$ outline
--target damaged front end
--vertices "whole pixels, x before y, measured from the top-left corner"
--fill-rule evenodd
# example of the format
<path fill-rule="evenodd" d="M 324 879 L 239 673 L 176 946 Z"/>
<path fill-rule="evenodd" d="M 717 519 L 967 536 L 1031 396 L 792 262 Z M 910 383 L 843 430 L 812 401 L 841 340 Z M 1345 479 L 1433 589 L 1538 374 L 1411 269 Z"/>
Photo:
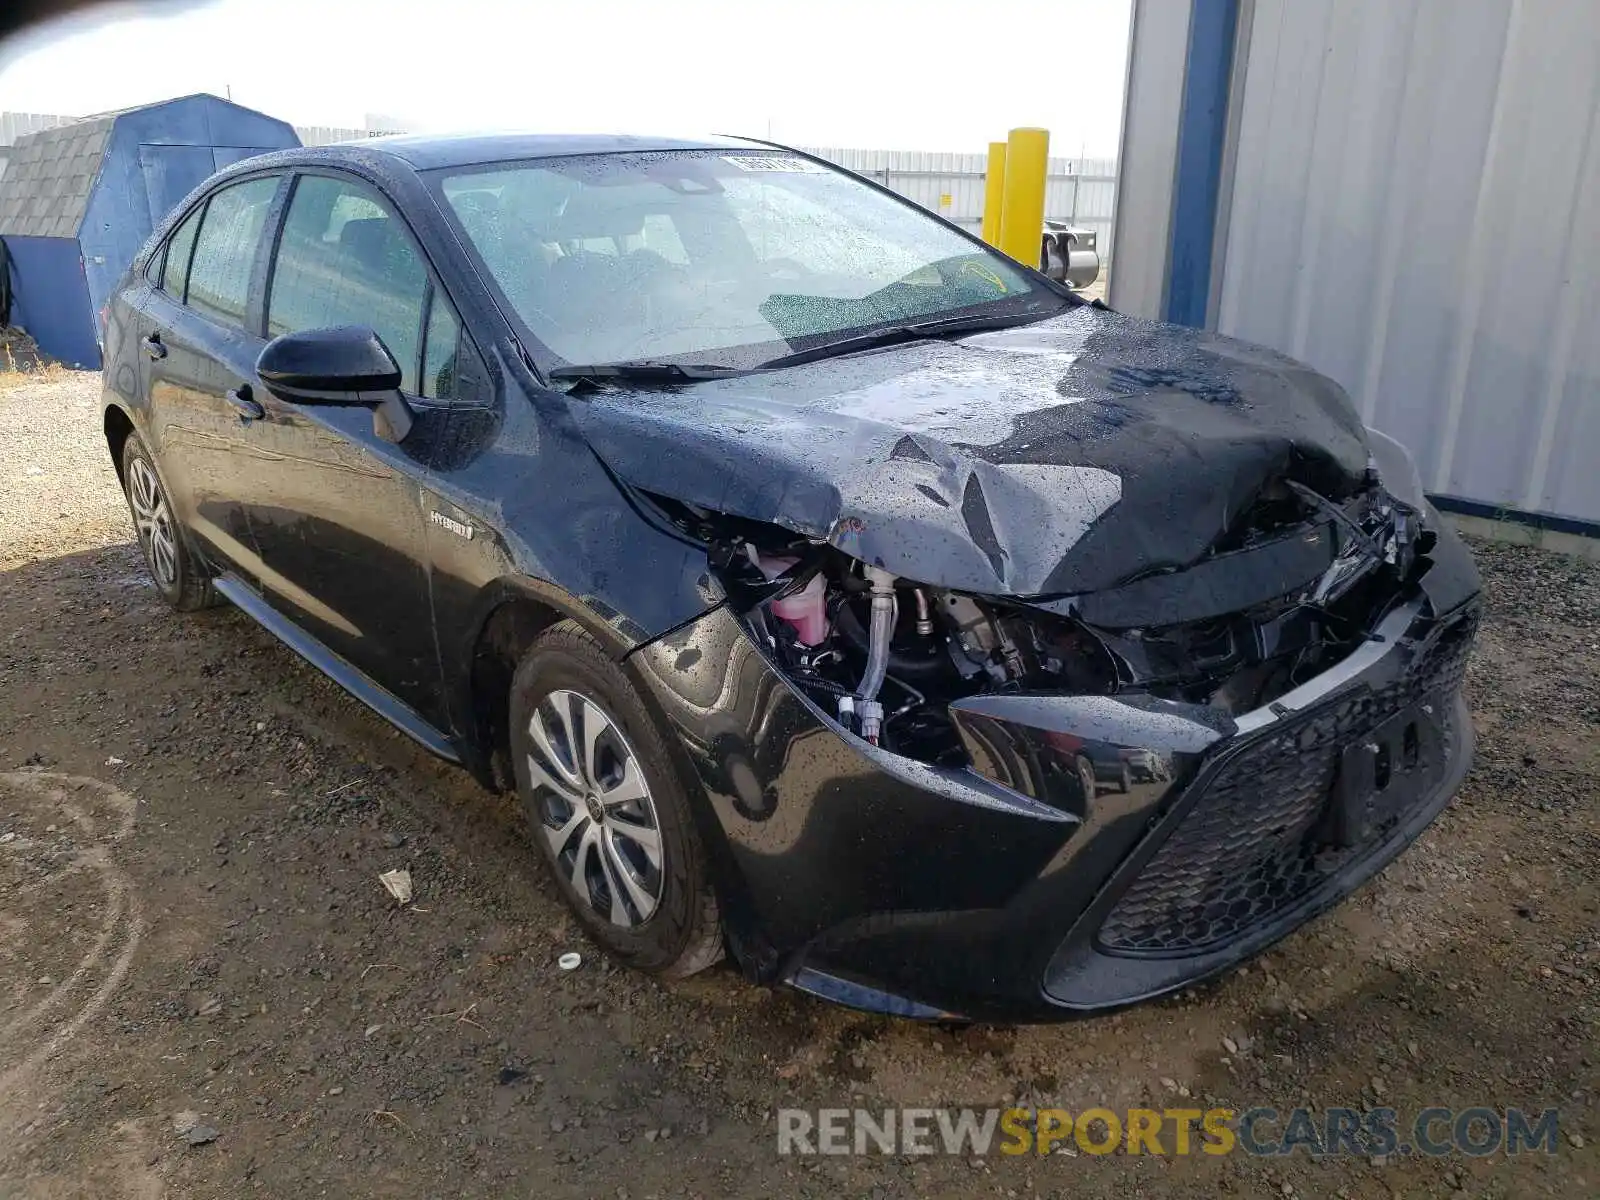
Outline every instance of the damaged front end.
<path fill-rule="evenodd" d="M 1404 501 L 1385 485 L 1375 462 L 1358 486 L 1339 496 L 1323 495 L 1292 478 L 1275 481 L 1200 562 L 1087 594 L 1046 597 L 983 596 L 919 581 L 855 559 L 820 539 L 661 497 L 651 498 L 682 531 L 707 545 L 709 558 L 741 619 L 794 685 L 832 714 L 843 730 L 897 754 L 940 767 L 969 767 L 993 757 L 993 747 L 977 744 L 969 714 L 980 713 L 991 698 L 1023 695 L 1132 696 L 1204 708 L 1223 718 L 1271 703 L 1371 641 L 1384 617 L 1416 590 L 1439 534 L 1425 525 L 1420 500 Z"/>
<path fill-rule="evenodd" d="M 884 767 L 931 768 L 944 781 L 967 779 L 1060 815 L 1068 832 L 1031 877 L 1000 888 L 993 908 L 938 922 L 903 914 L 850 913 L 805 942 L 773 948 L 789 980 L 845 1002 L 892 1009 L 891 996 L 927 996 L 966 1014 L 1027 1013 L 1027 1003 L 994 995 L 1019 963 L 1035 994 L 1058 1011 L 1103 1009 L 1172 990 L 1255 952 L 1352 889 L 1416 836 L 1460 784 L 1471 749 L 1458 691 L 1476 625 L 1477 576 L 1463 547 L 1426 504 L 1405 451 L 1376 434 L 1367 472 L 1340 487 L 1292 470 L 1269 483 L 1199 561 L 1075 596 L 984 596 L 890 573 L 815 537 L 658 496 L 648 498 L 682 533 L 703 543 L 737 620 L 775 674 L 828 726 Z M 953 967 L 947 951 L 956 944 L 997 957 L 985 968 Z M 923 830 L 910 839 L 920 853 L 931 837 Z"/>

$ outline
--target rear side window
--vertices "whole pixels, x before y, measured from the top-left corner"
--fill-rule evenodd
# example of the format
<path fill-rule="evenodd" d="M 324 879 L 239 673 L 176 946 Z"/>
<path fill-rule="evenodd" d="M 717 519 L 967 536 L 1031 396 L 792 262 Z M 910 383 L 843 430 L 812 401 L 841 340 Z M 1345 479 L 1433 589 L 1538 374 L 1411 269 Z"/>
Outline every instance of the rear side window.
<path fill-rule="evenodd" d="M 243 325 L 248 306 L 248 289 L 253 265 L 268 212 L 278 186 L 278 178 L 267 177 L 236 184 L 214 194 L 208 202 L 195 244 L 187 281 L 187 304 L 198 312 L 228 324 Z"/>
<path fill-rule="evenodd" d="M 373 328 L 402 369 L 402 390 L 424 396 L 448 396 L 452 387 L 458 326 L 446 299 L 437 295 L 426 330 L 430 343 L 427 367 L 423 369 L 424 312 L 430 292 L 428 271 L 403 221 L 380 195 L 355 180 L 307 175 L 297 181 L 277 251 L 268 300 L 268 333 L 272 336 L 309 329 L 352 324 Z"/>
<path fill-rule="evenodd" d="M 168 241 L 158 286 L 181 304 L 184 298 L 193 247 L 204 209 L 203 204 L 185 219 Z"/>

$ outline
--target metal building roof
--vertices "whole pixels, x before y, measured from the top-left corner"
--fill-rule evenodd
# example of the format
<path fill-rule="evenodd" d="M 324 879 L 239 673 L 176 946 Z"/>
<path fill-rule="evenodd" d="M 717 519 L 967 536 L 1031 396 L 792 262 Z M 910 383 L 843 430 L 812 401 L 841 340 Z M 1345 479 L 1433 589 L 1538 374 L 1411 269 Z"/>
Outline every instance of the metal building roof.
<path fill-rule="evenodd" d="M 10 152 L 5 174 L 0 177 L 0 235 L 54 237 L 76 237 L 116 119 L 114 113 L 22 136 Z"/>

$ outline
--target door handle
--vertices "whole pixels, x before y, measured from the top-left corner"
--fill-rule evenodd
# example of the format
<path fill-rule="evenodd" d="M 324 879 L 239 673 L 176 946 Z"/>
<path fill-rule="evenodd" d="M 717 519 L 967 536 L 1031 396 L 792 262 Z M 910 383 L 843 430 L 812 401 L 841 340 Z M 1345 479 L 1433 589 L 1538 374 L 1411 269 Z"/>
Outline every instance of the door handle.
<path fill-rule="evenodd" d="M 141 343 L 147 356 L 152 360 L 164 359 L 168 352 L 158 333 L 152 333 L 141 339 Z"/>
<path fill-rule="evenodd" d="M 226 391 L 224 397 L 230 406 L 237 411 L 242 422 L 246 423 L 265 416 L 265 409 L 259 402 L 253 399 L 248 385 L 242 385 L 238 388 Z"/>

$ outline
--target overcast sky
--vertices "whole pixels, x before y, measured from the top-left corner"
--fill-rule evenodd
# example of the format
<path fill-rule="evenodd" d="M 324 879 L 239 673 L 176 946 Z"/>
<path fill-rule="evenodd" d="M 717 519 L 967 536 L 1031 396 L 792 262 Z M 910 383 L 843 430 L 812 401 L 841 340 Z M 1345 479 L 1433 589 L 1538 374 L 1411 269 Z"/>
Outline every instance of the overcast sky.
<path fill-rule="evenodd" d="M 362 126 L 368 113 L 391 114 L 418 129 L 513 127 L 548 131 L 748 134 L 799 144 L 883 149 L 980 150 L 1014 125 L 1039 125 L 1051 130 L 1053 154 L 1112 158 L 1118 143 L 1131 0 L 792 0 L 524 0 L 393 0 L 344 5 L 335 0 L 215 0 L 199 5 L 106 5 L 97 15 L 58 23 L 10 42 L 0 54 L 0 109 L 81 115 L 199 91 L 213 92 L 300 124 Z"/>

